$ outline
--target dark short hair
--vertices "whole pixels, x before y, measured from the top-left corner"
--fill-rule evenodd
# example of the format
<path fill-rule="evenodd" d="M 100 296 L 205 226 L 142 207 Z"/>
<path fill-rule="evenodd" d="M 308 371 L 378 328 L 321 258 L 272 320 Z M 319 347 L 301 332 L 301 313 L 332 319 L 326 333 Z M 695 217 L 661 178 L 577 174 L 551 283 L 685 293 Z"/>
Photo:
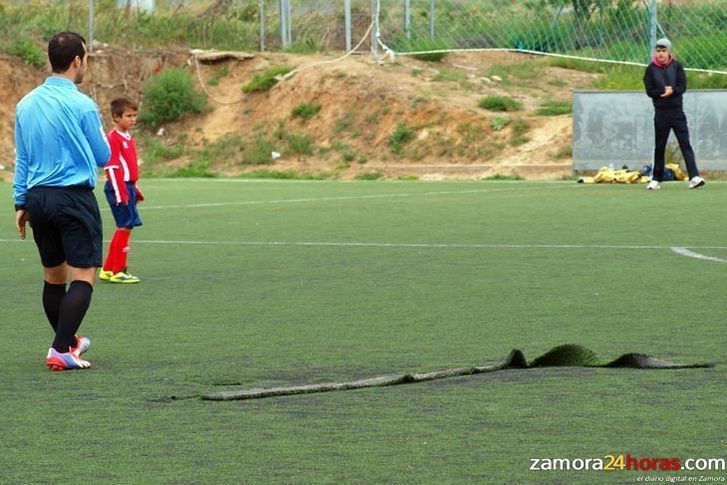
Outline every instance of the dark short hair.
<path fill-rule="evenodd" d="M 84 45 L 86 41 L 83 37 L 74 32 L 65 31 L 54 35 L 50 40 L 48 46 L 48 55 L 51 66 L 54 73 L 62 73 L 68 70 L 71 64 L 76 57 L 83 59 L 86 53 Z"/>
<path fill-rule="evenodd" d="M 122 116 L 124 111 L 127 109 L 138 111 L 138 104 L 133 100 L 129 97 L 124 95 L 125 96 L 120 96 L 113 99 L 110 104 L 112 116 Z"/>

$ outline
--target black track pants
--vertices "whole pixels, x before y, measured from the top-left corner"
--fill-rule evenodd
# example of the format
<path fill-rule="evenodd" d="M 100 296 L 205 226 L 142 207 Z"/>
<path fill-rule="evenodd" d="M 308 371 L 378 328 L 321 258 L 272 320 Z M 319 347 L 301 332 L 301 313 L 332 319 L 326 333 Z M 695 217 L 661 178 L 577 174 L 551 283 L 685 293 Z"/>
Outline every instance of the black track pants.
<path fill-rule="evenodd" d="M 654 119 L 655 133 L 655 143 L 653 176 L 653 180 L 662 181 L 664 175 L 665 157 L 665 153 L 670 130 L 673 130 L 678 142 L 688 173 L 690 179 L 699 175 L 694 153 L 689 140 L 689 135 L 686 116 L 681 108 L 669 109 L 656 110 Z"/>

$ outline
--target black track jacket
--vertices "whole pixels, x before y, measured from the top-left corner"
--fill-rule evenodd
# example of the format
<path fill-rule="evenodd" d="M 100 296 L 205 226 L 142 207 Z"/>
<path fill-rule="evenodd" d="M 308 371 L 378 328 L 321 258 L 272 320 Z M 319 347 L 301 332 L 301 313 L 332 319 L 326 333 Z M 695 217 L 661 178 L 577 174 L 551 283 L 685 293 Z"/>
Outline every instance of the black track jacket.
<path fill-rule="evenodd" d="M 652 98 L 654 106 L 657 110 L 664 109 L 681 109 L 683 105 L 682 95 L 687 89 L 687 81 L 684 69 L 678 61 L 672 59 L 672 62 L 665 68 L 655 65 L 652 61 L 646 69 L 643 79 L 644 84 L 647 95 Z M 661 99 L 660 95 L 664 93 L 666 86 L 672 86 L 673 90 L 673 95 Z"/>

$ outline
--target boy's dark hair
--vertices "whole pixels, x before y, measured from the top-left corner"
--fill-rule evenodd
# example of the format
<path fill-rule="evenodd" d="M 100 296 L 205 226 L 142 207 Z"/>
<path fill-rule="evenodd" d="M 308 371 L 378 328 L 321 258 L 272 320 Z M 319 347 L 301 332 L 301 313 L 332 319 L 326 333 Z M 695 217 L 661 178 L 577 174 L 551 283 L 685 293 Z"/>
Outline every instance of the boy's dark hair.
<path fill-rule="evenodd" d="M 127 109 L 138 111 L 138 104 L 133 100 L 127 96 L 120 96 L 113 99 L 110 104 L 112 116 L 122 116 L 124 111 Z"/>
<path fill-rule="evenodd" d="M 78 56 L 82 61 L 86 53 L 85 44 L 85 39 L 77 33 L 66 31 L 54 35 L 50 40 L 48 46 L 48 55 L 51 66 L 54 73 L 63 73 L 68 70 L 74 59 Z"/>

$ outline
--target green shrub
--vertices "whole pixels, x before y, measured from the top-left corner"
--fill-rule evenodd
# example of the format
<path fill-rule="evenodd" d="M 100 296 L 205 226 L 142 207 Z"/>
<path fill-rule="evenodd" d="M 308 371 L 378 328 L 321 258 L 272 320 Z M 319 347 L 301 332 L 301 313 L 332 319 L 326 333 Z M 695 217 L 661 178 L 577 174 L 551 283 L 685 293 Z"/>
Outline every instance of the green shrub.
<path fill-rule="evenodd" d="M 554 67 L 592 73 L 603 73 L 608 71 L 611 66 L 603 63 L 577 59 L 553 57 L 549 59 L 549 64 Z"/>
<path fill-rule="evenodd" d="M 542 116 L 555 116 L 572 113 L 572 104 L 570 100 L 547 100 L 541 104 L 541 107 L 535 113 Z"/>
<path fill-rule="evenodd" d="M 157 165 L 162 162 L 179 158 L 185 154 L 185 148 L 183 144 L 179 143 L 170 146 L 166 144 L 160 139 L 152 135 L 145 133 L 140 133 L 138 137 L 140 152 L 143 156 L 145 167 Z"/>
<path fill-rule="evenodd" d="M 562 147 L 555 152 L 551 155 L 554 159 L 571 158 L 572 156 L 572 145 L 569 145 Z"/>
<path fill-rule="evenodd" d="M 603 74 L 595 81 L 594 85 L 597 89 L 606 90 L 644 90 L 643 80 L 644 68 L 635 66 L 613 66 Z"/>
<path fill-rule="evenodd" d="M 491 126 L 494 131 L 500 131 L 508 125 L 511 121 L 510 119 L 506 117 L 501 117 L 503 118 L 495 117 L 497 118 L 493 118 L 489 121 Z"/>
<path fill-rule="evenodd" d="M 186 113 L 201 113 L 207 109 L 206 96 L 196 91 L 192 76 L 180 68 L 171 68 L 162 71 L 151 79 L 145 87 L 144 96 L 144 102 L 139 117 L 140 121 L 154 127 L 166 122 L 180 120 Z"/>
<path fill-rule="evenodd" d="M 203 159 L 198 159 L 186 166 L 180 168 L 171 174 L 172 177 L 185 178 L 213 178 L 218 176 L 209 169 L 210 161 Z"/>
<path fill-rule="evenodd" d="M 594 87 L 603 90 L 644 90 L 643 81 L 644 67 L 639 66 L 617 65 L 599 65 L 603 67 L 597 71 L 603 74 L 594 82 Z M 727 75 L 703 73 L 699 72 L 686 71 L 688 89 L 727 89 Z"/>
<path fill-rule="evenodd" d="M 7 54 L 21 58 L 27 64 L 39 69 L 44 67 L 46 64 L 46 54 L 31 40 L 27 38 L 18 38 L 9 42 L 3 46 L 3 49 Z"/>
<path fill-rule="evenodd" d="M 383 177 L 384 175 L 383 173 L 379 172 L 365 172 L 367 173 L 360 174 L 355 177 L 356 180 L 377 180 Z"/>
<path fill-rule="evenodd" d="M 722 13 L 723 24 L 717 30 L 704 35 L 693 36 L 688 36 L 678 39 L 675 50 L 675 56 L 686 68 L 699 66 L 703 68 L 710 69 L 720 70 L 724 71 L 727 64 L 724 57 L 725 53 L 725 45 L 727 45 L 727 14 Z M 718 15 L 715 11 L 712 15 Z"/>
<path fill-rule="evenodd" d="M 520 119 L 516 119 L 512 124 L 512 136 L 510 142 L 511 146 L 518 146 L 526 143 L 531 140 L 525 134 L 530 128 L 530 124 L 526 120 Z"/>
<path fill-rule="evenodd" d="M 524 180 L 521 176 L 517 175 L 494 174 L 485 178 L 484 180 L 503 181 L 517 181 Z"/>
<path fill-rule="evenodd" d="M 292 68 L 288 66 L 274 66 L 266 70 L 259 74 L 255 74 L 251 80 L 242 87 L 243 92 L 248 93 L 269 91 L 278 81 L 277 78 L 290 72 Z"/>
<path fill-rule="evenodd" d="M 253 142 L 246 145 L 245 146 L 243 154 L 243 163 L 253 165 L 264 164 L 268 164 L 272 163 L 272 153 L 275 149 L 275 143 L 272 141 L 267 139 L 262 132 L 257 133 Z"/>
<path fill-rule="evenodd" d="M 516 135 L 511 138 L 510 143 L 513 146 L 519 146 L 524 144 L 530 141 L 530 138 L 526 136 L 522 135 Z"/>
<path fill-rule="evenodd" d="M 324 180 L 329 177 L 327 173 L 314 174 L 306 172 L 298 173 L 293 170 L 276 171 L 276 170 L 259 169 L 254 171 L 241 174 L 239 178 L 271 179 L 302 180 Z"/>
<path fill-rule="evenodd" d="M 219 86 L 221 79 L 229 74 L 228 66 L 223 66 L 222 68 L 215 70 L 211 78 L 207 82 L 208 85 L 213 86 Z"/>
<path fill-rule="evenodd" d="M 312 155 L 314 150 L 313 138 L 309 135 L 305 134 L 288 133 L 285 137 L 287 141 L 291 153 L 303 155 Z"/>
<path fill-rule="evenodd" d="M 707 73 L 703 73 L 687 72 L 688 84 L 689 89 L 727 89 L 727 75 L 722 74 L 722 75 L 717 74 L 711 75 Z"/>
<path fill-rule="evenodd" d="M 530 60 L 515 62 L 506 62 L 493 65 L 487 72 L 487 76 L 497 76 L 506 80 L 509 78 L 516 78 L 522 80 L 536 80 L 541 74 L 541 70 L 544 65 L 543 60 Z"/>
<path fill-rule="evenodd" d="M 389 139 L 389 143 L 392 153 L 396 154 L 400 154 L 402 149 L 404 145 L 410 142 L 414 137 L 414 133 L 412 129 L 404 123 L 399 123 L 396 128 L 394 132 L 390 134 Z"/>
<path fill-rule="evenodd" d="M 527 132 L 530 128 L 530 124 L 526 120 L 520 119 L 516 119 L 512 126 L 513 134 L 517 135 L 521 135 Z"/>
<path fill-rule="evenodd" d="M 192 38 L 182 40 L 192 45 L 200 46 L 204 45 L 208 48 L 214 47 L 221 50 L 253 50 L 259 47 L 259 30 L 257 19 L 253 21 L 246 21 L 233 18 L 229 14 L 215 17 L 213 22 L 198 26 L 199 20 L 195 15 L 180 20 L 187 22 Z M 179 22 L 177 12 L 170 15 L 163 16 L 156 14 L 162 21 L 173 24 Z M 157 31 L 164 29 L 161 25 L 156 27 Z M 179 36 L 179 32 L 171 34 Z M 152 41 L 153 37 L 148 34 Z M 203 37 L 197 39 L 193 37 Z"/>
<path fill-rule="evenodd" d="M 503 96 L 488 96 L 488 97 L 481 99 L 479 103 L 479 107 L 485 109 L 498 112 L 516 111 L 521 108 L 521 104 L 517 101 L 511 98 Z"/>
<path fill-rule="evenodd" d="M 428 52 L 419 54 L 413 54 L 412 57 L 421 61 L 434 62 L 439 62 L 446 58 L 449 52 L 429 52 L 426 51 L 442 51 L 450 48 L 449 44 L 445 41 L 440 39 L 433 39 L 423 38 L 421 39 L 406 39 L 400 43 L 397 43 L 396 50 L 401 52 Z"/>
<path fill-rule="evenodd" d="M 461 84 L 467 82 L 467 75 L 461 71 L 449 69 L 441 69 L 432 79 L 433 81 L 438 82 L 456 82 Z"/>
<path fill-rule="evenodd" d="M 301 40 L 297 39 L 295 42 L 285 49 L 285 52 L 289 52 L 295 54 L 314 54 L 323 51 L 324 47 L 320 39 L 309 37 Z"/>
<path fill-rule="evenodd" d="M 336 121 L 335 128 L 336 133 L 340 133 L 345 130 L 352 126 L 355 122 L 355 114 L 352 110 L 348 110 L 344 117 Z"/>
<path fill-rule="evenodd" d="M 305 102 L 296 106 L 292 111 L 292 117 L 296 118 L 300 118 L 304 120 L 308 120 L 314 116 L 319 113 L 322 107 L 319 103 L 309 103 Z"/>
<path fill-rule="evenodd" d="M 349 145 L 348 144 L 337 139 L 333 139 L 331 143 L 331 148 L 338 151 L 344 151 L 349 149 Z"/>
<path fill-rule="evenodd" d="M 240 135 L 228 134 L 221 137 L 214 142 L 206 143 L 199 153 L 198 157 L 215 162 L 220 161 L 228 163 L 231 162 L 240 162 L 242 157 L 244 145 L 243 139 Z"/>

